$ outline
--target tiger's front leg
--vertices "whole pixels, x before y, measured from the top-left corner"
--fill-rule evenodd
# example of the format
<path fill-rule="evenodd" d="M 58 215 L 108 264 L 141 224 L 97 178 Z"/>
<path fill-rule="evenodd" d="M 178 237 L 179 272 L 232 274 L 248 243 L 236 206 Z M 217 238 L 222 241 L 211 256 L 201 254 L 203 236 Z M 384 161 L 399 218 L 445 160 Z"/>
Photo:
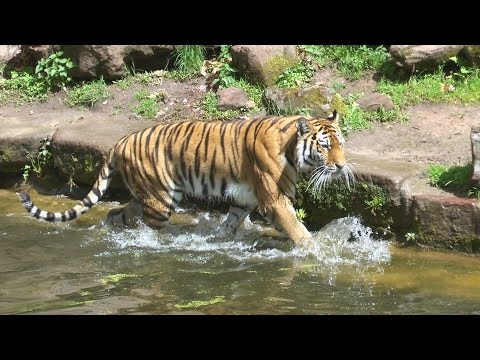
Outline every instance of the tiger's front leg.
<path fill-rule="evenodd" d="M 275 226 L 285 232 L 288 237 L 294 241 L 296 245 L 305 244 L 311 237 L 310 233 L 297 217 L 295 210 L 290 201 L 286 196 L 281 196 L 278 200 L 271 204 L 266 204 L 263 208 L 264 216 Z"/>

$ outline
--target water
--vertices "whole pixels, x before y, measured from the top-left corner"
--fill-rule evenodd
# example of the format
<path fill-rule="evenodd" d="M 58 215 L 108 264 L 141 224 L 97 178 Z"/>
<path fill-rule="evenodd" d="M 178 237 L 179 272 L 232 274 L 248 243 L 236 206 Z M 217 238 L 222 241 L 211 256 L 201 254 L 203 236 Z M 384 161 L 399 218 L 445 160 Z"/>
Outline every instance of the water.
<path fill-rule="evenodd" d="M 397 248 L 394 244 L 371 239 L 370 230 L 353 217 L 338 219 L 315 234 L 313 246 L 306 250 L 293 247 L 279 240 L 267 224 L 248 221 L 235 237 L 221 237 L 217 227 L 226 216 L 219 212 L 182 212 L 171 220 L 177 223 L 158 232 L 142 225 L 139 229 L 113 230 L 100 225 L 108 210 L 119 205 L 114 203 L 99 204 L 77 221 L 64 224 L 48 224 L 27 216 L 13 192 L 0 189 L 0 314 L 306 314 L 480 314 L 480 257 L 450 253 Z M 44 197 L 32 193 L 35 203 L 51 210 L 62 210 L 76 202 L 64 198 Z"/>

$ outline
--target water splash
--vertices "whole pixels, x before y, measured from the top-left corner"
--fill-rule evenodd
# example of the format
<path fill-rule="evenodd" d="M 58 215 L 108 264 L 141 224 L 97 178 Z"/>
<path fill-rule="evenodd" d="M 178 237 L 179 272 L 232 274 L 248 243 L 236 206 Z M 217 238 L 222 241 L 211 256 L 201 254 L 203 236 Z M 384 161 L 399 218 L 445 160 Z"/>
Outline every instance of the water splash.
<path fill-rule="evenodd" d="M 352 265 L 363 265 L 389 262 L 391 259 L 391 255 L 388 243 L 384 241 L 374 240 L 372 237 L 372 230 L 368 227 L 363 225 L 357 217 L 347 217 L 334 220 L 328 224 L 319 231 L 313 234 L 312 244 L 307 250 L 300 248 L 296 248 L 291 251 L 299 256 L 314 256 L 322 263 L 329 265 L 343 264 Z"/>
<path fill-rule="evenodd" d="M 235 236 L 221 234 L 220 224 L 225 220 L 226 215 L 210 212 L 202 212 L 198 214 L 194 225 L 172 225 L 160 230 L 154 230 L 142 224 L 138 229 L 127 229 L 119 231 L 109 231 L 105 233 L 103 241 L 107 241 L 114 252 L 118 250 L 122 253 L 135 252 L 178 252 L 187 261 L 195 263 L 203 263 L 219 255 L 225 256 L 233 260 L 245 263 L 279 259 L 306 260 L 329 266 L 346 265 L 374 265 L 389 262 L 391 258 L 388 242 L 373 239 L 371 229 L 361 224 L 360 220 L 355 217 L 346 217 L 332 221 L 319 231 L 313 234 L 311 246 L 307 249 L 299 247 L 287 246 L 285 241 L 277 239 L 271 236 L 262 235 L 268 228 L 262 224 L 252 223 L 248 217 Z"/>

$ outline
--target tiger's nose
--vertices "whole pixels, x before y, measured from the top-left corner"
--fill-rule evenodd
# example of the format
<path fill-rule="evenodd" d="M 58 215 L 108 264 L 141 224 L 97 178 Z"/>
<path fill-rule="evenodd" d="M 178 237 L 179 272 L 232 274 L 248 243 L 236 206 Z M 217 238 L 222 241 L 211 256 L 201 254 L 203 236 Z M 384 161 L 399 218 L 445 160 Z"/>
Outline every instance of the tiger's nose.
<path fill-rule="evenodd" d="M 336 170 L 342 170 L 345 164 L 335 164 L 336 168 Z"/>

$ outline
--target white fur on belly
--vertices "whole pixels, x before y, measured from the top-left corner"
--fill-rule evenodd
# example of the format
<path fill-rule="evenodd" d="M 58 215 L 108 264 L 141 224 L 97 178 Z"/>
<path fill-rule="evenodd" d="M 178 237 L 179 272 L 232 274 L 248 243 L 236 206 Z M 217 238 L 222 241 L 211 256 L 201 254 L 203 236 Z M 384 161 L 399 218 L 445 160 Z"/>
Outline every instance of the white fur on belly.
<path fill-rule="evenodd" d="M 242 205 L 257 206 L 257 200 L 254 194 L 248 186 L 241 184 L 228 184 L 225 191 L 225 197 L 232 199 L 233 198 L 238 205 Z"/>

